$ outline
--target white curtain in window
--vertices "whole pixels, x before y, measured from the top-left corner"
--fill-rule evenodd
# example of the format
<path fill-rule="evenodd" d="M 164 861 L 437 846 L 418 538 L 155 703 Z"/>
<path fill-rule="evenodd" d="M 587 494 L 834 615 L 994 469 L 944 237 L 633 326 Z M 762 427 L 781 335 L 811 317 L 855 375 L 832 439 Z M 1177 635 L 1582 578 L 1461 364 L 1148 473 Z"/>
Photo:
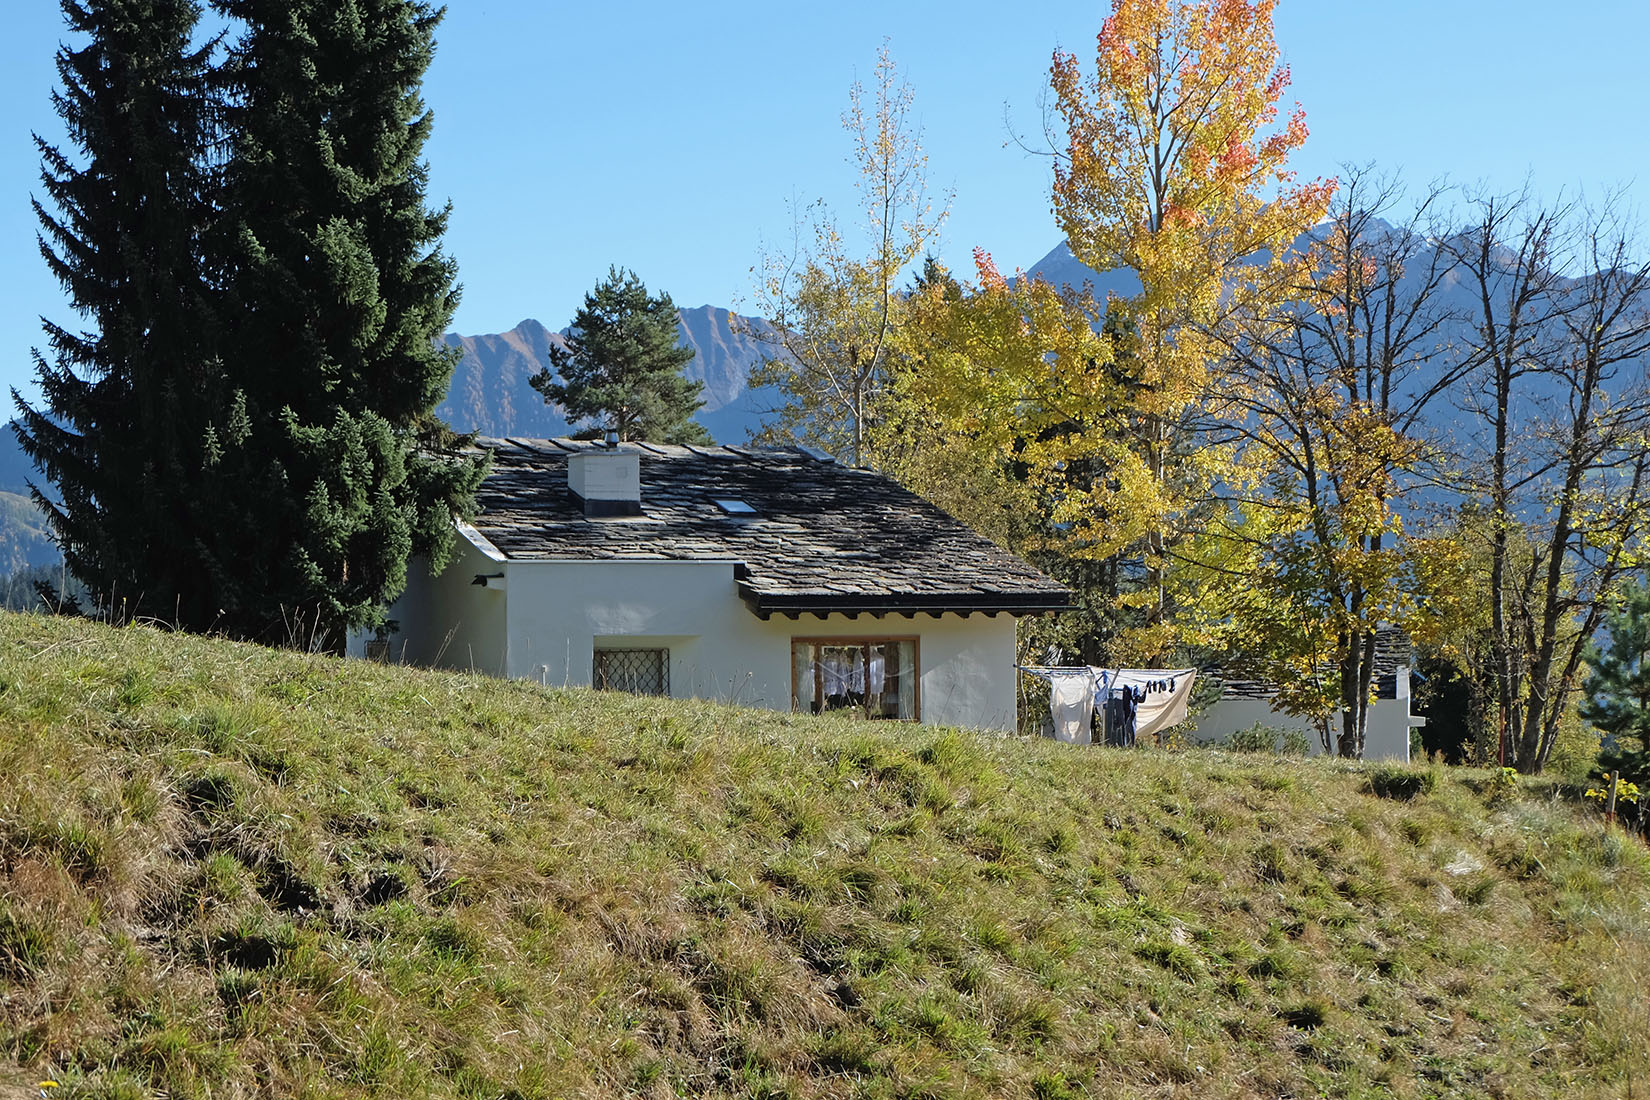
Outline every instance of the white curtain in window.
<path fill-rule="evenodd" d="M 828 642 L 792 642 L 793 708 L 798 711 L 816 713 L 831 710 L 851 710 L 871 718 L 914 720 L 918 717 L 916 651 L 915 640 L 872 641 L 852 639 L 832 640 Z"/>

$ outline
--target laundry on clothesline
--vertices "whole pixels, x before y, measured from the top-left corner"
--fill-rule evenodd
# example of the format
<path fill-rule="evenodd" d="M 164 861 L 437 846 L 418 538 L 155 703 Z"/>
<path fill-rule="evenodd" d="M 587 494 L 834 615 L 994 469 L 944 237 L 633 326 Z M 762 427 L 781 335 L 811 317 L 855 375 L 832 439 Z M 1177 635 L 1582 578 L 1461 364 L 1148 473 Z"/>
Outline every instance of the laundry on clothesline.
<path fill-rule="evenodd" d="M 1020 670 L 1051 683 L 1050 706 L 1055 738 L 1071 743 L 1099 741 L 1109 745 L 1129 746 L 1140 737 L 1151 737 L 1187 719 L 1196 669 L 1156 670 L 1108 669 L 1091 666 L 1060 667 L 1046 666 L 1017 666 Z M 1084 707 L 1077 696 L 1085 687 L 1090 693 L 1088 705 Z M 1094 723 L 1096 713 L 1102 718 L 1098 730 Z"/>
<path fill-rule="evenodd" d="M 1083 674 L 1051 677 L 1051 713 L 1053 717 L 1055 735 L 1058 739 L 1071 743 L 1086 743 L 1092 740 L 1093 692 L 1091 678 Z"/>

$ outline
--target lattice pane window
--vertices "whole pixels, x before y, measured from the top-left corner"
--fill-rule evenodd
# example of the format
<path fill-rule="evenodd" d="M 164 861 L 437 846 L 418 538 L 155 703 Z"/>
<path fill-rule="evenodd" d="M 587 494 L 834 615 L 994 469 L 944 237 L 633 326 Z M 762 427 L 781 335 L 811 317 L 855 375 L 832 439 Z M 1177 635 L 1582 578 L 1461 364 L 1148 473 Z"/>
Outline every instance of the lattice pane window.
<path fill-rule="evenodd" d="M 638 694 L 669 696 L 670 692 L 669 683 L 669 649 L 597 648 L 594 652 L 592 684 L 598 689 L 620 691 Z"/>

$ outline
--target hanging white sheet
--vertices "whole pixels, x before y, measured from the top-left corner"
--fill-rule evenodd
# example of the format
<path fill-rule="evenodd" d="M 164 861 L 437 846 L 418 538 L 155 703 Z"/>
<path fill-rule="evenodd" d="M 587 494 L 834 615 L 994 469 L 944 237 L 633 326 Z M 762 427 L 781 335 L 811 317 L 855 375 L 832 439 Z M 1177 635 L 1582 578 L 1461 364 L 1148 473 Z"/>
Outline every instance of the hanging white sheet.
<path fill-rule="evenodd" d="M 1196 674 L 1195 669 L 1161 670 L 1146 670 L 1132 669 L 1110 670 L 1091 668 L 1097 679 L 1108 676 L 1111 689 L 1131 688 L 1144 693 L 1136 705 L 1135 722 L 1135 739 L 1155 735 L 1187 719 L 1190 699 Z"/>
<path fill-rule="evenodd" d="M 1093 711 L 1104 707 L 1108 693 L 1130 688 L 1137 693 L 1134 728 L 1134 738 L 1153 736 L 1187 719 L 1190 699 L 1196 675 L 1196 669 L 1155 670 L 1019 666 L 1022 670 L 1051 683 L 1050 705 L 1056 739 L 1072 743 L 1090 742 Z M 1087 692 L 1086 705 L 1078 701 L 1079 691 Z"/>
<path fill-rule="evenodd" d="M 1092 739 L 1091 724 L 1093 712 L 1093 676 L 1085 669 L 1050 676 L 1051 690 L 1051 710 L 1056 738 L 1066 743 L 1087 743 Z"/>

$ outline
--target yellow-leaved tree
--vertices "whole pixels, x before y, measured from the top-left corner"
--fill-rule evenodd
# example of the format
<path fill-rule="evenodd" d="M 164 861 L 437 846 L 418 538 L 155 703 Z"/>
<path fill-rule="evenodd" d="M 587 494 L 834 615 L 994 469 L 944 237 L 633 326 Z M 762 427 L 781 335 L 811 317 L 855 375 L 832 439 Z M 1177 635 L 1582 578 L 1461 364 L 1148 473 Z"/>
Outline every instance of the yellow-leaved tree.
<path fill-rule="evenodd" d="M 1091 513 L 1128 446 L 1127 408 L 1135 385 L 1129 362 L 1132 344 L 1127 332 L 1106 320 L 1104 304 L 1086 290 L 1061 287 L 1022 274 L 1007 280 L 982 250 L 976 250 L 977 282 L 962 285 L 949 279 L 923 279 L 906 298 L 877 443 L 887 471 L 971 525 L 1053 573 L 1073 588 L 1079 609 L 1048 622 L 1022 624 L 1023 654 L 1035 660 L 1049 645 L 1088 664 L 1117 659 L 1121 619 L 1113 603 L 1122 586 L 1120 559 L 1093 536 L 1104 525 L 1110 538 L 1132 517 L 1120 516 L 1098 524 Z"/>
<path fill-rule="evenodd" d="M 764 444 L 809 443 L 856 465 L 877 465 L 868 438 L 886 387 L 902 305 L 899 281 L 935 242 L 949 209 L 949 194 L 936 209 L 928 195 L 920 129 L 911 115 L 914 97 L 885 45 L 879 52 L 871 89 L 855 81 L 842 123 L 852 138 L 860 208 L 858 224 L 845 231 L 822 202 L 812 206 L 811 245 L 803 244 L 801 222 L 790 250 L 765 252 L 753 272 L 757 281 L 755 304 L 767 323 L 743 325 L 742 331 L 768 346 L 764 359 L 750 374 L 754 388 L 772 387 L 781 397 L 771 421 L 753 437 Z"/>
<path fill-rule="evenodd" d="M 1138 554 L 1146 581 L 1133 599 L 1145 609 L 1145 624 L 1126 655 L 1144 663 L 1166 658 L 1176 640 L 1165 577 L 1177 545 L 1229 456 L 1199 435 L 1213 395 L 1211 384 L 1232 338 L 1224 330 L 1241 317 L 1265 314 L 1290 294 L 1288 249 L 1326 210 L 1335 181 L 1296 184 L 1287 160 L 1308 135 L 1299 106 L 1280 120 L 1279 102 L 1290 81 L 1272 31 L 1274 0 L 1116 0 L 1098 36 L 1092 72 L 1073 54 L 1055 51 L 1051 72 L 1054 105 L 1065 127 L 1065 143 L 1055 157 L 1053 209 L 1074 256 L 1098 272 L 1129 268 L 1141 281 L 1138 294 L 1109 301 L 1107 313 L 1115 331 L 1128 334 L 1130 355 L 1114 359 L 1131 374 L 1106 472 L 1090 489 L 1070 488 L 1062 501 L 1067 519 L 1102 554 Z"/>
<path fill-rule="evenodd" d="M 1317 720 L 1326 752 L 1352 757 L 1363 755 L 1384 627 L 1395 626 L 1426 639 L 1450 613 L 1454 595 L 1438 579 L 1450 576 L 1457 542 L 1411 530 L 1414 491 L 1436 481 L 1441 456 L 1427 442 L 1428 411 L 1449 398 L 1470 365 L 1448 340 L 1452 312 L 1440 296 L 1455 266 L 1433 243 L 1442 234 L 1429 212 L 1438 196 L 1429 192 L 1409 218 L 1388 222 L 1403 198 L 1397 186 L 1362 168 L 1352 168 L 1325 222 L 1290 257 L 1293 288 L 1287 302 L 1237 324 L 1216 387 L 1221 437 L 1234 459 L 1219 485 L 1224 506 L 1185 548 L 1169 584 L 1210 645 L 1242 656 L 1257 674 L 1279 685 L 1278 705 Z"/>

